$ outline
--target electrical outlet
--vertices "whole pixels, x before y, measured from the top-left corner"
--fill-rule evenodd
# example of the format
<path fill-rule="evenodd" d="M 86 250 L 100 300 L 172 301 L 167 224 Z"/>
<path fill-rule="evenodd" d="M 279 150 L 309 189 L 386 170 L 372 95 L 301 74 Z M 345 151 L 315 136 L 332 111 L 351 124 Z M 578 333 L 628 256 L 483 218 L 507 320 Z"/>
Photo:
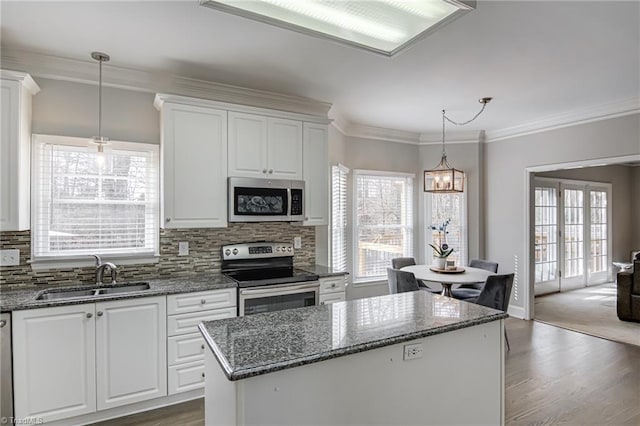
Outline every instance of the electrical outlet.
<path fill-rule="evenodd" d="M 19 266 L 20 250 L 18 249 L 6 249 L 4 250 L 0 250 L 0 266 Z"/>
<path fill-rule="evenodd" d="M 189 254 L 189 243 L 187 242 L 179 242 L 179 251 L 178 256 L 188 256 Z"/>
<path fill-rule="evenodd" d="M 296 236 L 298 237 L 294 237 L 294 243 L 293 241 L 294 247 L 294 249 L 301 249 L 302 247 L 302 240 L 300 236 Z"/>
<path fill-rule="evenodd" d="M 407 344 L 409 345 L 404 345 L 404 355 L 403 359 L 405 360 L 418 359 L 423 357 L 423 348 L 422 344 Z"/>

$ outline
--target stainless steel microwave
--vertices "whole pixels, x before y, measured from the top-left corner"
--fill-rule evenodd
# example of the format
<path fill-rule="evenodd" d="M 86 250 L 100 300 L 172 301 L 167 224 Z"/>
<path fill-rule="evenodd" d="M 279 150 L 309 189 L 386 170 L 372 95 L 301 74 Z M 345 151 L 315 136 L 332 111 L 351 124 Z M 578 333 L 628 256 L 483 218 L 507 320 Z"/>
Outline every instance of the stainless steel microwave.
<path fill-rule="evenodd" d="M 228 218 L 229 222 L 248 222 L 281 221 L 292 222 L 304 220 L 305 182 L 297 180 L 260 179 L 229 177 L 228 182 L 228 205 L 229 211 Z"/>

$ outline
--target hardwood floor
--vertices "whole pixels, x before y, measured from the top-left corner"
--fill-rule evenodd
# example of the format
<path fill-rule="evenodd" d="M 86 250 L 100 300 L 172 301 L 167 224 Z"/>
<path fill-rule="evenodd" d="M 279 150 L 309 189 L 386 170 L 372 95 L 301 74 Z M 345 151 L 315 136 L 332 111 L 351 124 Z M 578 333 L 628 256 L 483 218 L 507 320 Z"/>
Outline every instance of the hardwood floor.
<path fill-rule="evenodd" d="M 506 399 L 505 416 L 507 425 L 595 425 L 599 426 L 640 425 L 640 347 L 610 341 L 532 321 L 525 321 L 509 318 L 507 324 L 511 348 L 506 357 Z M 204 413 L 202 399 L 101 423 L 105 426 L 200 426 L 204 424 Z"/>

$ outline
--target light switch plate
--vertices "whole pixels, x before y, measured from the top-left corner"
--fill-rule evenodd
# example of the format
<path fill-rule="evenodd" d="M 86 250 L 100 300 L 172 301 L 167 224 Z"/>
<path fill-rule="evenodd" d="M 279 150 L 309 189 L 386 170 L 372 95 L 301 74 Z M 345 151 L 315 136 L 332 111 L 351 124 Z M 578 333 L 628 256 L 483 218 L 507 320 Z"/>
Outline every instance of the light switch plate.
<path fill-rule="evenodd" d="M 185 256 L 189 255 L 189 242 L 185 241 L 186 242 L 179 242 L 179 251 L 178 256 Z"/>
<path fill-rule="evenodd" d="M 6 249 L 4 250 L 0 250 L 0 266 L 19 266 L 20 250 L 18 249 Z"/>
<path fill-rule="evenodd" d="M 301 249 L 302 247 L 302 240 L 300 236 L 296 236 L 298 237 L 294 237 L 294 243 L 293 241 L 294 247 L 294 249 Z"/>

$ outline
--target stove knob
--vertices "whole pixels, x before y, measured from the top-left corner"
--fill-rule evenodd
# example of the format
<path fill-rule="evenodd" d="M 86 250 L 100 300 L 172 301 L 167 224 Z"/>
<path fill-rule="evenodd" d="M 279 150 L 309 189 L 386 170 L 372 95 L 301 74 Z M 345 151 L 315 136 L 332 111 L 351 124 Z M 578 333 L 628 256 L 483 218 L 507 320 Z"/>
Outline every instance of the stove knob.
<path fill-rule="evenodd" d="M 288 252 L 291 252 L 292 250 L 291 246 L 290 248 L 289 246 L 287 249 Z"/>
<path fill-rule="evenodd" d="M 229 256 L 231 254 L 231 250 L 230 249 L 226 249 L 225 251 L 225 255 Z"/>
<path fill-rule="evenodd" d="M 280 251 L 280 247 L 276 247 L 276 252 Z"/>
<path fill-rule="evenodd" d="M 233 249 L 233 254 L 236 255 L 238 254 L 238 249 L 236 248 Z"/>

